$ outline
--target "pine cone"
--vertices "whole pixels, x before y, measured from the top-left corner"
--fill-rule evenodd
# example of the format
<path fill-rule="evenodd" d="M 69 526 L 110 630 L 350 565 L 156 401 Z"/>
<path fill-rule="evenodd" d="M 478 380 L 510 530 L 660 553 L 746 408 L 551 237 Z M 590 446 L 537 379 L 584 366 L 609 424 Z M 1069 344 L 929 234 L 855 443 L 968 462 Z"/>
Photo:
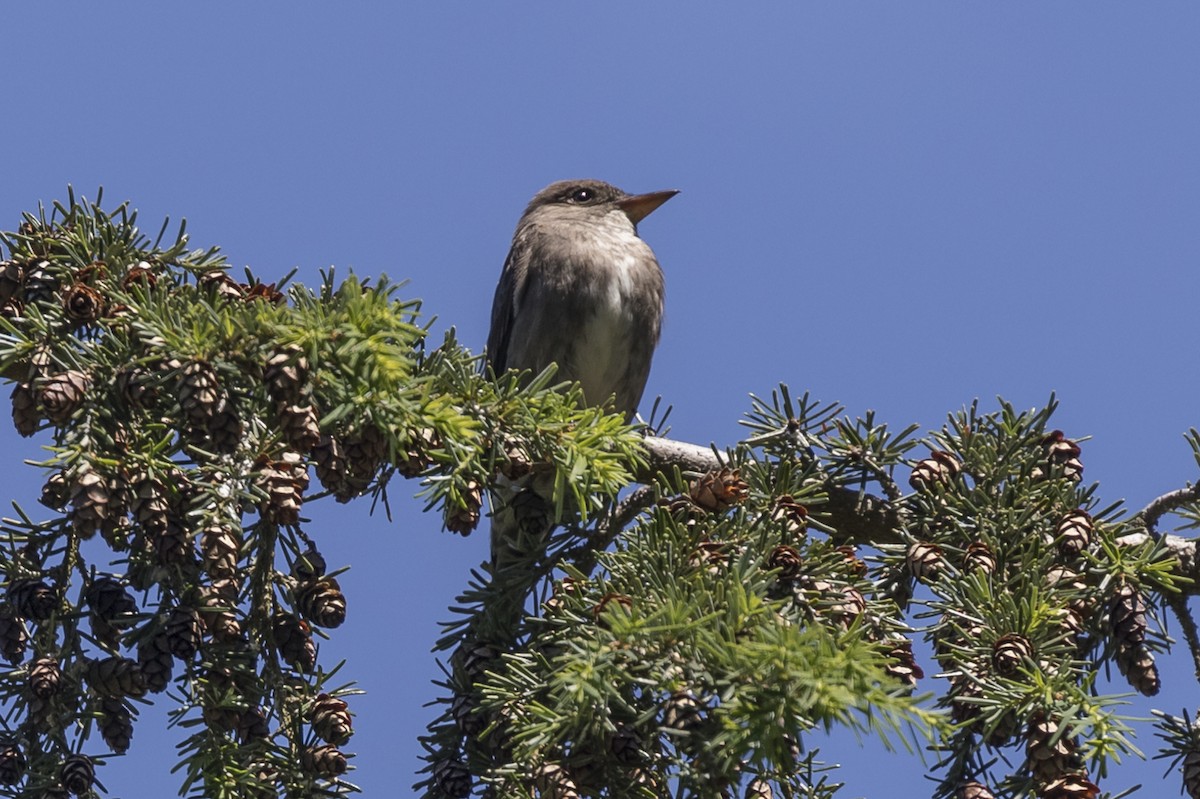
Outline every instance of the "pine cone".
<path fill-rule="evenodd" d="M 131 500 L 131 512 L 136 522 L 154 535 L 160 535 L 167 525 L 167 517 L 171 510 L 171 505 L 166 488 L 160 480 L 142 472 L 129 479 L 133 489 Z"/>
<path fill-rule="evenodd" d="M 70 487 L 64 472 L 56 472 L 48 478 L 44 484 L 38 501 L 51 510 L 60 511 L 64 510 L 70 501 Z"/>
<path fill-rule="evenodd" d="M 995 799 L 994 793 L 984 785 L 978 782 L 972 781 L 961 784 L 957 789 L 955 795 L 955 799 Z"/>
<path fill-rule="evenodd" d="M 43 302 L 52 300 L 58 288 L 58 281 L 52 273 L 50 261 L 41 260 L 27 266 L 26 270 L 24 290 L 24 300 L 29 303 Z"/>
<path fill-rule="evenodd" d="M 167 636 L 162 632 L 143 639 L 138 646 L 138 662 L 146 681 L 147 688 L 150 692 L 158 693 L 164 690 L 170 683 L 174 666 L 174 659 Z"/>
<path fill-rule="evenodd" d="M 232 525 L 212 524 L 201 532 L 200 544 L 205 572 L 212 578 L 227 578 L 237 574 L 241 547 L 241 529 Z"/>
<path fill-rule="evenodd" d="M 935 579 L 944 567 L 944 562 L 941 547 L 931 542 L 917 541 L 909 544 L 906 555 L 906 562 L 910 571 L 917 580 L 930 581 Z"/>
<path fill-rule="evenodd" d="M 1147 610 L 1144 598 L 1135 586 L 1127 583 L 1117 588 L 1110 609 L 1110 629 L 1112 637 L 1119 647 L 1132 647 L 1144 642 L 1147 630 Z"/>
<path fill-rule="evenodd" d="M 1039 786 L 1038 793 L 1039 799 L 1096 799 L 1100 791 L 1099 787 L 1090 781 L 1086 773 L 1080 772 L 1065 775 Z"/>
<path fill-rule="evenodd" d="M 37 395 L 28 383 L 17 383 L 14 387 L 11 397 L 12 403 L 12 417 L 14 425 L 19 434 L 24 437 L 29 437 L 36 433 L 40 425 L 41 419 Z"/>
<path fill-rule="evenodd" d="M 205 431 L 207 435 L 206 444 L 211 451 L 217 454 L 231 454 L 237 451 L 243 440 L 244 436 L 243 425 L 234 405 L 223 398 L 218 404 L 218 408 L 211 418 Z"/>
<path fill-rule="evenodd" d="M 238 739 L 244 744 L 257 740 L 265 740 L 271 737 L 269 722 L 262 708 L 256 707 L 245 711 L 240 715 L 236 727 Z"/>
<path fill-rule="evenodd" d="M 212 270 L 205 273 L 198 278 L 198 285 L 213 296 L 227 302 L 238 301 L 244 299 L 244 292 L 241 286 L 223 270 Z"/>
<path fill-rule="evenodd" d="M 8 604 L 0 606 L 0 652 L 8 662 L 15 665 L 24 658 L 28 637 L 23 621 L 15 615 L 15 610 Z"/>
<path fill-rule="evenodd" d="M 294 404 L 280 407 L 278 411 L 284 441 L 296 451 L 306 453 L 314 449 L 321 442 L 321 437 L 316 410 L 311 404 Z"/>
<path fill-rule="evenodd" d="M 924 677 L 923 669 L 916 663 L 912 648 L 912 641 L 905 639 L 888 642 L 888 649 L 887 653 L 889 660 L 886 670 L 889 675 L 911 688 L 916 686 L 918 680 Z"/>
<path fill-rule="evenodd" d="M 352 722 L 347 703 L 326 693 L 321 693 L 317 697 L 309 713 L 309 717 L 314 733 L 323 740 L 333 745 L 344 745 L 353 734 Z"/>
<path fill-rule="evenodd" d="M 329 435 L 323 435 L 312 451 L 315 469 L 319 481 L 324 488 L 332 492 L 338 502 L 346 502 L 358 495 L 358 489 L 350 477 L 349 468 L 344 449 L 339 439 Z"/>
<path fill-rule="evenodd" d="M 721 513 L 741 503 L 748 497 L 749 485 L 740 478 L 739 470 L 725 467 L 705 474 L 692 481 L 689 487 L 689 496 L 696 505 L 710 512 Z"/>
<path fill-rule="evenodd" d="M 975 541 L 968 545 L 964 553 L 962 563 L 962 570 L 967 573 L 978 569 L 986 574 L 994 573 L 997 566 L 996 558 L 990 547 L 982 541 Z"/>
<path fill-rule="evenodd" d="M 85 675 L 85 679 L 95 692 L 101 696 L 116 697 L 130 696 L 137 697 L 144 696 L 147 691 L 147 681 L 137 661 L 118 656 L 112 656 L 89 662 Z"/>
<path fill-rule="evenodd" d="M 843 555 L 850 576 L 860 578 L 865 577 L 868 573 L 869 569 L 866 562 L 857 556 L 857 548 L 852 545 L 839 545 L 835 549 Z"/>
<path fill-rule="evenodd" d="M 463 536 L 469 535 L 477 526 L 480 520 L 482 503 L 482 488 L 476 480 L 468 480 L 462 499 L 464 505 L 460 507 L 454 507 L 447 505 L 445 521 L 446 529 Z"/>
<path fill-rule="evenodd" d="M 104 315 L 106 304 L 102 295 L 93 288 L 81 282 L 76 282 L 65 290 L 62 297 L 62 306 L 66 317 L 79 325 L 91 324 Z"/>
<path fill-rule="evenodd" d="M 292 575 L 301 581 L 310 581 L 321 577 L 326 573 L 327 565 L 323 555 L 311 544 L 306 551 L 298 556 L 291 569 Z"/>
<path fill-rule="evenodd" d="M 746 799 L 773 799 L 774 795 L 770 782 L 762 778 L 755 778 L 748 784 L 744 795 Z"/>
<path fill-rule="evenodd" d="M 297 587 L 296 598 L 296 608 L 307 620 L 319 627 L 330 629 L 341 626 L 346 617 L 346 599 L 336 579 L 332 577 L 327 576 L 319 579 L 305 582 Z"/>
<path fill-rule="evenodd" d="M 1055 537 L 1060 555 L 1065 558 L 1074 558 L 1081 554 L 1090 544 L 1094 526 L 1090 515 L 1082 510 L 1075 510 L 1065 515 L 1058 523 Z"/>
<path fill-rule="evenodd" d="M 1119 645 L 1116 652 L 1116 662 L 1119 670 L 1133 688 L 1145 696 L 1156 696 L 1161 688 L 1161 680 L 1155 662 L 1153 653 L 1144 643 L 1130 646 Z"/>
<path fill-rule="evenodd" d="M 948 486 L 961 471 L 961 463 L 954 455 L 945 451 L 933 451 L 930 458 L 921 460 L 914 465 L 909 480 L 910 486 L 916 491 L 931 491 L 936 486 Z"/>
<path fill-rule="evenodd" d="M 1193 749 L 1184 756 L 1182 763 L 1182 776 L 1184 787 L 1191 799 L 1200 799 L 1200 749 Z"/>
<path fill-rule="evenodd" d="M 295 403 L 303 397 L 308 379 L 309 365 L 299 346 L 289 345 L 276 351 L 267 359 L 263 377 L 267 392 L 276 405 L 289 405 Z"/>
<path fill-rule="evenodd" d="M 643 748 L 644 743 L 636 728 L 628 724 L 617 724 L 615 730 L 609 738 L 609 750 L 618 762 L 624 765 L 632 765 L 641 762 L 646 758 Z"/>
<path fill-rule="evenodd" d="M 172 513 L 166 516 L 166 524 L 156 535 L 148 530 L 148 539 L 153 547 L 158 565 L 165 566 L 179 565 L 195 562 L 195 555 L 190 532 L 179 517 Z"/>
<path fill-rule="evenodd" d="M 154 269 L 154 265 L 148 261 L 143 260 L 130 267 L 121 281 L 122 288 L 126 291 L 130 291 L 134 286 L 141 286 L 148 290 L 153 289 L 158 281 Z"/>
<path fill-rule="evenodd" d="M 49 657 L 45 657 L 35 660 L 30 666 L 27 681 L 30 692 L 34 697 L 44 700 L 48 699 L 57 693 L 62 685 L 62 671 L 56 659 Z"/>
<path fill-rule="evenodd" d="M 191 425 L 198 430 L 207 430 L 213 418 L 221 408 L 223 396 L 217 374 L 209 364 L 203 361 L 192 361 L 184 366 L 179 374 L 178 391 L 180 406 Z"/>
<path fill-rule="evenodd" d="M 91 383 L 90 378 L 86 372 L 73 370 L 44 378 L 38 382 L 38 396 L 42 410 L 48 419 L 56 424 L 65 424 L 82 404 Z"/>
<path fill-rule="evenodd" d="M 310 672 L 316 664 L 316 650 L 308 623 L 292 615 L 278 612 L 273 619 L 273 633 L 275 645 L 280 655 L 286 663 L 303 672 Z"/>
<path fill-rule="evenodd" d="M 70 793 L 80 797 L 89 792 L 95 780 L 94 766 L 90 758 L 81 754 L 74 754 L 66 757 L 61 764 L 59 772 L 59 779 L 64 788 Z"/>
<path fill-rule="evenodd" d="M 664 705 L 663 714 L 663 725 L 668 728 L 685 732 L 696 729 L 702 722 L 702 705 L 691 692 L 681 690 L 673 693 Z"/>
<path fill-rule="evenodd" d="M 451 715 L 457 727 L 462 734 L 471 738 L 476 738 L 487 728 L 488 724 L 486 717 L 476 711 L 477 705 L 468 694 L 458 693 L 451 704 Z"/>
<path fill-rule="evenodd" d="M 7 597 L 18 616 L 37 621 L 44 621 L 50 618 L 58 607 L 58 599 L 55 592 L 49 584 L 37 577 L 28 577 L 11 581 L 7 590 Z"/>
<path fill-rule="evenodd" d="M 472 788 L 472 781 L 470 772 L 464 763 L 457 760 L 438 760 L 433 766 L 432 775 L 435 786 L 448 799 L 465 799 L 470 796 Z"/>
<path fill-rule="evenodd" d="M 806 506 L 798 502 L 789 494 L 776 497 L 772 505 L 771 514 L 772 520 L 783 522 L 788 533 L 794 536 L 802 536 L 806 533 L 808 520 L 808 510 Z"/>
<path fill-rule="evenodd" d="M 435 430 L 428 427 L 420 430 L 410 431 L 402 453 L 397 459 L 396 466 L 397 472 L 407 478 L 413 478 L 422 474 L 433 462 L 430 451 L 441 446 L 441 442 Z M 532 464 L 524 451 L 516 447 L 511 447 L 506 450 L 506 457 L 499 471 L 507 477 L 515 480 L 532 471 Z"/>
<path fill-rule="evenodd" d="M 75 530 L 83 539 L 91 538 L 94 534 L 116 518 L 118 509 L 113 507 L 115 498 L 108 481 L 104 475 L 85 466 L 77 472 L 71 486 L 71 520 Z"/>
<path fill-rule="evenodd" d="M 122 699 L 114 697 L 107 697 L 100 700 L 98 709 L 99 713 L 98 727 L 102 737 L 111 751 L 117 754 L 124 754 L 128 749 L 134 733 L 131 711 Z"/>
<path fill-rule="evenodd" d="M 20 782 L 24 775 L 28 765 L 26 756 L 16 742 L 10 740 L 0 740 L 0 784 L 7 785 L 14 785 Z"/>
<path fill-rule="evenodd" d="M 334 746 L 326 744 L 306 748 L 301 755 L 301 764 L 306 771 L 319 777 L 327 779 L 336 777 L 344 774 L 348 766 L 346 756 Z"/>
<path fill-rule="evenodd" d="M 181 605 L 174 608 L 168 616 L 164 629 L 167 645 L 174 656 L 184 661 L 192 660 L 202 643 L 203 625 L 199 613 L 193 608 Z"/>
<path fill-rule="evenodd" d="M 1080 447 L 1074 441 L 1067 439 L 1060 430 L 1054 430 L 1042 440 L 1043 453 L 1047 464 L 1046 468 L 1039 467 L 1034 470 L 1033 475 L 1035 479 L 1043 479 L 1048 476 L 1059 475 L 1078 483 L 1082 478 L 1083 466 L 1079 458 L 1081 451 Z"/>
<path fill-rule="evenodd" d="M 264 518 L 276 524 L 285 525 L 299 524 L 301 506 L 303 502 L 303 492 L 308 488 L 308 478 L 304 463 L 299 455 L 293 452 L 284 452 L 279 460 L 269 461 L 263 465 L 258 477 L 258 485 L 268 495 L 259 508 Z"/>
<path fill-rule="evenodd" d="M 11 300 L 18 299 L 22 296 L 26 270 L 24 264 L 13 260 L 0 261 L 0 304 L 7 303 Z"/>
<path fill-rule="evenodd" d="M 1026 660 L 1033 659 L 1033 647 L 1029 640 L 1023 636 L 1016 633 L 1008 633 L 999 637 L 993 646 L 992 661 L 997 673 L 1002 676 L 1010 677 L 1016 674 L 1024 665 Z"/>
<path fill-rule="evenodd" d="M 358 493 L 365 490 L 373 480 L 388 452 L 387 440 L 379 429 L 372 424 L 367 424 L 345 436 L 343 441 L 349 480 Z"/>
<path fill-rule="evenodd" d="M 539 796 L 545 799 L 579 799 L 578 789 L 569 771 L 560 764 L 556 763 L 543 763 L 534 773 L 534 780 Z"/>
<path fill-rule="evenodd" d="M 1026 748 L 1027 766 L 1035 780 L 1042 783 L 1049 783 L 1077 769 L 1076 742 L 1061 731 L 1059 724 L 1039 713 L 1030 722 L 1026 737 Z"/>
<path fill-rule="evenodd" d="M 711 541 L 704 541 L 697 544 L 696 549 L 689 555 L 688 566 L 697 570 L 703 569 L 716 576 L 726 569 L 729 563 L 729 547 L 725 542 Z M 782 568 L 786 565 L 781 562 L 776 564 L 774 551 L 768 560 L 767 568 Z M 785 579 L 782 571 L 779 579 Z M 695 507 L 689 500 L 688 504 Z M 799 559 L 798 552 L 795 558 Z"/>
<path fill-rule="evenodd" d="M 767 565 L 770 570 L 779 569 L 779 579 L 786 581 L 795 581 L 803 576 L 803 561 L 798 550 L 788 545 L 777 546 L 769 555 Z"/>

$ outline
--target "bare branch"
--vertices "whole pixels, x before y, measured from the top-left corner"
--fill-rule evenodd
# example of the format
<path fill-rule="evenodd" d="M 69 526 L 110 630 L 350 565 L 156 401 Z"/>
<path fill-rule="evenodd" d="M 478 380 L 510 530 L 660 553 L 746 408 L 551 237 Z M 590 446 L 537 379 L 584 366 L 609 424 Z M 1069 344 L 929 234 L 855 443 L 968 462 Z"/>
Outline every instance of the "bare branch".
<path fill-rule="evenodd" d="M 1156 498 L 1140 511 L 1138 515 L 1143 520 L 1148 534 L 1157 540 L 1161 535 L 1157 532 L 1157 524 L 1162 516 L 1190 502 L 1200 501 L 1200 483 L 1173 491 Z"/>

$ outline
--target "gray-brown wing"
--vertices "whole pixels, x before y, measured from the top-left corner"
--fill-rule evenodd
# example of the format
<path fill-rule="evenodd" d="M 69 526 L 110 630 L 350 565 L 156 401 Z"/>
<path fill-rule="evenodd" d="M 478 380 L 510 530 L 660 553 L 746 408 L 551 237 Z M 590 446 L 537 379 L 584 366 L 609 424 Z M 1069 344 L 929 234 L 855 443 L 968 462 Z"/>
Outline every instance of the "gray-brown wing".
<path fill-rule="evenodd" d="M 523 242 L 515 239 L 509 253 L 503 268 L 501 277 L 494 294 L 490 329 L 487 345 L 487 362 L 498 376 L 508 369 L 508 360 L 509 338 L 512 331 L 517 299 L 526 274 L 525 260 L 527 253 L 527 249 Z"/>

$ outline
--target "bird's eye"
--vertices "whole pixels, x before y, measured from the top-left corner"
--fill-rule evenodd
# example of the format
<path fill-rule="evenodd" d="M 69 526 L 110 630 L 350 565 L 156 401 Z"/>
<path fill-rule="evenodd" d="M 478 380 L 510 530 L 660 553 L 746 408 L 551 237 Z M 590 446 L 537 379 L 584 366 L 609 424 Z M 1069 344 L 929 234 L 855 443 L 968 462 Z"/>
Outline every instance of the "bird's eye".
<path fill-rule="evenodd" d="M 595 193 L 592 189 L 584 188 L 577 188 L 572 191 L 570 195 L 571 201 L 577 203 L 585 203 L 590 201 L 595 197 Z"/>

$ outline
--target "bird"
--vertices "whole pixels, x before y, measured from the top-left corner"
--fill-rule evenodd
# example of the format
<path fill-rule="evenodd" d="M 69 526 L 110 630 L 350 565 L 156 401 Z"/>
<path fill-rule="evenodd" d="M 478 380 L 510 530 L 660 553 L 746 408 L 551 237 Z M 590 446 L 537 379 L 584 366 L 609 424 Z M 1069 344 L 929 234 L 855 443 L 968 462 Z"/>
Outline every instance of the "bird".
<path fill-rule="evenodd" d="M 673 189 L 633 195 L 601 180 L 582 179 L 553 182 L 534 196 L 519 219 L 494 297 L 485 359 L 497 376 L 510 369 L 527 370 L 536 375 L 554 363 L 557 380 L 579 382 L 587 406 L 606 406 L 631 421 L 643 393 L 661 331 L 664 308 L 664 277 L 654 252 L 638 233 L 637 225 L 679 191 Z M 493 562 L 506 535 L 494 515 L 492 529 Z"/>

